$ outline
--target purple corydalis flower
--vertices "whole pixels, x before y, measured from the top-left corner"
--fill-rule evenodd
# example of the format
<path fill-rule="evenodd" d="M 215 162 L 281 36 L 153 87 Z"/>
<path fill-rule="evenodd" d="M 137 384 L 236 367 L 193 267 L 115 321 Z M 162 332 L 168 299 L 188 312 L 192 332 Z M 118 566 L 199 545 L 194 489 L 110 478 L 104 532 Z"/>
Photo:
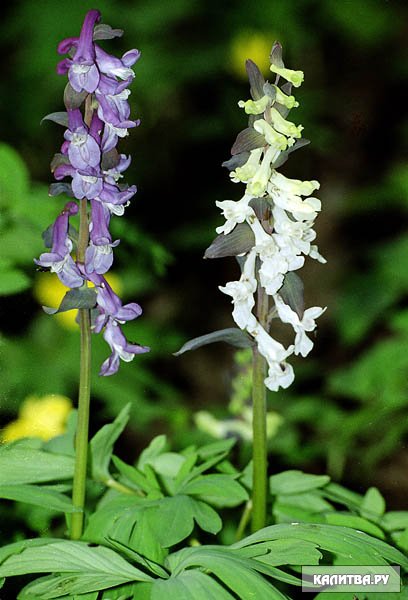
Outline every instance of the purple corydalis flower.
<path fill-rule="evenodd" d="M 87 273 L 91 273 L 104 274 L 109 270 L 113 262 L 113 255 L 112 248 L 119 244 L 119 240 L 113 242 L 109 231 L 110 211 L 101 203 L 91 199 L 91 208 L 90 237 L 91 242 L 86 251 L 85 262 L 85 266 Z"/>
<path fill-rule="evenodd" d="M 73 89 L 78 92 L 85 91 L 92 94 L 96 89 L 99 82 L 100 74 L 97 66 L 95 63 L 95 46 L 93 42 L 93 32 L 95 24 L 100 18 L 100 12 L 96 10 L 91 10 L 86 14 L 79 38 L 68 38 L 62 41 L 58 47 L 58 52 L 63 55 L 75 47 L 75 53 L 72 59 L 68 58 L 60 62 L 57 67 L 57 73 L 62 74 L 68 73 L 68 78 Z"/>
<path fill-rule="evenodd" d="M 122 302 L 103 276 L 94 273 L 88 275 L 89 279 L 94 283 L 97 288 L 97 306 L 99 313 L 95 320 L 94 331 L 98 334 L 109 321 L 113 320 L 121 324 L 139 317 L 142 313 L 142 309 L 138 303 L 129 303 L 122 306 Z"/>
<path fill-rule="evenodd" d="M 71 165 L 77 169 L 85 169 L 88 167 L 95 167 L 99 166 L 101 158 L 101 151 L 98 143 L 90 133 L 83 120 L 82 113 L 78 108 L 73 110 L 68 110 L 69 129 L 64 134 L 65 140 L 69 142 L 67 152 Z"/>
<path fill-rule="evenodd" d="M 130 67 L 139 59 L 141 54 L 139 50 L 133 49 L 125 53 L 122 57 L 122 60 L 107 53 L 97 45 L 95 45 L 96 61 L 100 72 L 111 77 L 117 77 L 123 80 L 127 80 L 134 77 L 134 72 Z"/>
<path fill-rule="evenodd" d="M 118 370 L 121 359 L 126 362 L 132 361 L 135 355 L 148 352 L 151 348 L 135 344 L 129 343 L 126 339 L 119 325 L 114 321 L 110 320 L 107 325 L 104 331 L 103 336 L 105 340 L 109 345 L 111 347 L 112 353 L 104 362 L 101 367 L 99 374 L 103 376 L 109 376 L 115 374 Z"/>
<path fill-rule="evenodd" d="M 72 242 L 68 236 L 69 222 L 69 217 L 78 214 L 78 205 L 74 202 L 68 202 L 54 223 L 52 230 L 52 245 L 51 252 L 41 254 L 40 258 L 33 261 L 40 266 L 50 268 L 51 272 L 55 272 L 63 284 L 70 288 L 74 288 L 82 286 L 83 282 L 83 278 L 77 266 L 71 257 L 71 253 L 73 246 Z"/>
<path fill-rule="evenodd" d="M 122 173 L 128 168 L 131 163 L 131 156 L 127 156 L 123 154 L 117 154 L 117 161 L 115 165 L 103 170 L 104 181 L 112 185 L 116 185 L 119 180 L 123 177 Z"/>
<path fill-rule="evenodd" d="M 101 193 L 99 194 L 98 199 L 102 202 L 106 204 L 111 212 L 118 214 L 115 210 L 115 207 L 126 205 L 129 201 L 132 196 L 136 193 L 137 189 L 135 185 L 131 186 L 124 190 L 120 190 L 117 185 L 111 184 L 105 181 L 103 184 L 103 188 Z M 119 214 L 123 214 L 123 211 Z"/>
<path fill-rule="evenodd" d="M 94 199 L 102 192 L 103 186 L 102 178 L 100 172 L 96 169 L 90 167 L 86 169 L 77 170 L 71 164 L 62 164 L 55 169 L 54 174 L 55 179 L 61 180 L 67 176 L 72 176 L 72 188 L 75 198 L 80 199 L 86 198 L 90 200 Z"/>

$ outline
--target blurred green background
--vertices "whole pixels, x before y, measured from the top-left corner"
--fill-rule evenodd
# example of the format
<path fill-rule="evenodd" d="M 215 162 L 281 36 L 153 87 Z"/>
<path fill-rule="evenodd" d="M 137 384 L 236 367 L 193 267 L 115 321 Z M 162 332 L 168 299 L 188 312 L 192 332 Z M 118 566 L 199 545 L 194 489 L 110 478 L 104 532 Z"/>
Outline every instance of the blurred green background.
<path fill-rule="evenodd" d="M 222 219 L 214 201 L 240 198 L 243 187 L 230 183 L 227 171 L 221 167 L 238 132 L 245 126 L 245 117 L 236 102 L 249 96 L 243 63 L 250 57 L 267 72 L 268 53 L 275 38 L 283 44 L 286 66 L 305 71 L 305 82 L 296 95 L 301 104 L 292 119 L 303 124 L 311 145 L 291 157 L 282 170 L 289 177 L 320 180 L 323 210 L 317 221 L 318 243 L 328 265 L 308 264 L 304 271 L 307 306 L 329 306 L 320 322 L 314 351 L 306 360 L 293 360 L 297 376 L 292 389 L 269 395 L 271 472 L 287 467 L 326 472 L 358 491 L 375 484 L 384 492 L 389 508 L 402 508 L 408 491 L 408 233 L 407 92 L 408 70 L 408 3 L 389 0 L 243 0 L 101 1 L 97 4 L 76 0 L 19 0 L 4 9 L 0 29 L 2 47 L 0 181 L 0 427 L 14 419 L 27 395 L 62 394 L 76 400 L 78 334 L 72 323 L 43 314 L 41 304 L 54 301 L 59 292 L 48 276 L 36 272 L 32 259 L 42 252 L 41 233 L 62 209 L 64 198 L 48 198 L 49 162 L 61 144 L 63 129 L 51 122 L 39 123 L 45 114 L 61 110 L 65 79 L 56 75 L 56 44 L 63 38 L 78 34 L 86 10 L 99 7 L 105 23 L 125 30 L 124 38 L 103 43 L 114 54 L 137 46 L 142 52 L 131 94 L 133 113 L 143 121 L 120 146 L 134 158 L 126 180 L 139 188 L 123 220 L 116 219 L 113 233 L 123 241 L 115 254 L 115 286 L 125 300 L 141 302 L 145 314 L 126 328 L 128 338 L 151 346 L 152 351 L 123 366 L 116 377 L 98 378 L 96 374 L 109 349 L 102 339 L 94 338 L 94 430 L 131 400 L 132 421 L 123 443 L 126 454 L 133 456 L 154 434 L 168 432 L 176 448 L 209 435 L 195 426 L 194 413 L 208 410 L 218 419 L 242 423 L 248 398 L 247 357 L 220 343 L 177 358 L 171 355 L 189 338 L 232 325 L 230 300 L 216 288 L 237 276 L 235 260 L 203 261 L 202 256 Z M 248 442 L 243 439 L 241 458 L 248 456 Z"/>

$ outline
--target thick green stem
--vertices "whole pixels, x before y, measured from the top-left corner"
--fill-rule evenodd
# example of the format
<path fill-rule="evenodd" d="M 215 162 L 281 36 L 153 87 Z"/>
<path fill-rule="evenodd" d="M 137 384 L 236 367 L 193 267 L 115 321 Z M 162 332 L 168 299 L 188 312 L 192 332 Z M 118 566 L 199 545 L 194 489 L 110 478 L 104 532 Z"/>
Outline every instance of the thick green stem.
<path fill-rule="evenodd" d="M 81 538 L 83 530 L 85 497 L 86 484 L 88 440 L 90 396 L 91 351 L 90 310 L 82 309 L 79 312 L 81 339 L 80 366 L 79 398 L 78 399 L 78 415 L 77 428 L 75 442 L 75 463 L 72 498 L 73 505 L 78 512 L 72 512 L 70 534 L 71 539 L 76 540 Z"/>
<path fill-rule="evenodd" d="M 76 540 L 81 538 L 83 531 L 86 488 L 88 444 L 89 428 L 90 400 L 91 358 L 91 345 L 90 310 L 80 308 L 79 313 L 80 337 L 80 371 L 77 427 L 75 441 L 75 462 L 73 483 L 72 502 L 76 512 L 72 513 L 70 525 L 70 538 Z M 83 198 L 80 202 L 80 218 L 77 251 L 77 263 L 85 264 L 85 255 L 89 240 L 88 206 L 87 199 Z M 89 128 L 92 118 L 93 111 L 92 104 L 92 95 L 87 95 L 85 102 L 85 110 L 84 119 L 85 123 Z"/>
<path fill-rule="evenodd" d="M 79 309 L 80 337 L 80 371 L 77 428 L 75 442 L 75 461 L 72 499 L 73 505 L 77 512 L 72 513 L 70 532 L 70 538 L 76 540 L 81 538 L 83 530 L 86 483 L 90 400 L 91 351 L 90 311 L 86 309 Z M 77 251 L 77 261 L 84 264 L 85 254 L 88 243 L 88 227 L 87 200 L 83 198 L 80 202 L 80 221 Z"/>
<path fill-rule="evenodd" d="M 267 446 L 266 423 L 266 390 L 264 382 L 266 374 L 266 361 L 255 346 L 253 350 L 253 389 L 252 393 L 253 407 L 253 484 L 252 507 L 252 531 L 254 532 L 264 527 L 266 522 L 267 482 Z M 268 297 L 265 291 L 259 283 L 258 285 L 258 295 L 257 312 L 259 321 L 264 327 L 266 322 L 268 313 Z"/>

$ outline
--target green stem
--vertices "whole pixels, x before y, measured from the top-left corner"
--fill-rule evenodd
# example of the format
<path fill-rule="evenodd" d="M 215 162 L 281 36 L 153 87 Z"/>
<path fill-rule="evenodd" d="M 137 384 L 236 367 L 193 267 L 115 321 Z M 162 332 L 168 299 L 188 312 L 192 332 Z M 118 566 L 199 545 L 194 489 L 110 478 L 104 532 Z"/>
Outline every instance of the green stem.
<path fill-rule="evenodd" d="M 84 514 L 86 483 L 90 400 L 91 354 L 90 310 L 86 309 L 79 309 L 80 337 L 80 371 L 77 428 L 75 442 L 75 461 L 72 499 L 73 505 L 77 511 L 72 514 L 70 532 L 71 539 L 80 539 L 83 531 Z M 79 263 L 84 263 L 86 250 L 88 243 L 88 229 L 87 200 L 80 200 L 80 221 L 77 251 L 77 259 Z"/>
<path fill-rule="evenodd" d="M 235 538 L 237 542 L 241 540 L 244 534 L 252 513 L 252 500 L 247 500 L 246 504 L 239 523 L 236 533 Z"/>
<path fill-rule="evenodd" d="M 254 532 L 264 527 L 266 522 L 267 482 L 267 446 L 266 423 L 266 390 L 264 382 L 266 374 L 266 361 L 255 346 L 253 350 L 253 384 L 252 388 L 253 412 L 253 465 L 252 526 L 252 531 Z M 264 326 L 266 322 L 268 313 L 268 297 L 265 291 L 259 283 L 258 285 L 258 294 L 257 313 L 260 324 Z"/>
<path fill-rule="evenodd" d="M 87 465 L 89 426 L 90 402 L 91 358 L 91 328 L 90 309 L 79 309 L 80 341 L 80 370 L 77 427 L 75 441 L 75 461 L 72 496 L 72 502 L 76 512 L 72 513 L 70 525 L 70 539 L 77 540 L 81 538 L 83 531 L 86 488 Z M 85 260 L 85 255 L 89 240 L 88 206 L 87 199 L 83 198 L 80 202 L 80 217 L 77 250 L 77 262 L 84 264 Z M 92 101 L 92 95 L 88 94 L 85 100 L 85 108 L 84 119 L 85 123 L 89 128 L 93 114 Z"/>

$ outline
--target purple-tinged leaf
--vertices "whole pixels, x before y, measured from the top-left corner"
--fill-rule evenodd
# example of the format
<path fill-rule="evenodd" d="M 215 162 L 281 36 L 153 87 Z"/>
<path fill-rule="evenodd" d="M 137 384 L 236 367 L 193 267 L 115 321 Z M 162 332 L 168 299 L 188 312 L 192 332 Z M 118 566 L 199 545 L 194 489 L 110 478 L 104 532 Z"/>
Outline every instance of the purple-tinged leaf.
<path fill-rule="evenodd" d="M 78 92 L 73 89 L 70 83 L 67 83 L 64 92 L 64 104 L 67 109 L 75 109 L 80 108 L 84 101 L 88 93 L 85 89 L 81 92 Z"/>
<path fill-rule="evenodd" d="M 291 309 L 297 313 L 299 319 L 303 319 L 304 309 L 304 285 L 300 277 L 295 272 L 288 272 L 285 276 L 283 284 L 279 291 L 279 293 L 285 303 L 290 306 Z"/>
<path fill-rule="evenodd" d="M 67 112 L 63 111 L 64 112 L 57 112 L 51 113 L 43 117 L 42 121 L 41 119 L 41 124 L 46 120 L 52 121 L 56 123 L 65 127 L 68 127 L 68 116 Z"/>
<path fill-rule="evenodd" d="M 54 172 L 59 166 L 64 165 L 70 165 L 69 159 L 68 156 L 60 153 L 56 153 L 53 158 L 50 164 L 51 172 Z"/>
<path fill-rule="evenodd" d="M 254 198 L 248 203 L 253 209 L 257 217 L 261 221 L 269 221 L 271 217 L 271 204 L 265 196 L 261 198 Z"/>
<path fill-rule="evenodd" d="M 188 351 L 197 349 L 197 348 L 216 342 L 222 341 L 239 348 L 246 348 L 254 346 L 254 342 L 250 336 L 239 328 L 228 328 L 227 329 L 216 331 L 190 340 L 184 344 L 178 352 L 174 353 L 174 356 L 178 356 Z"/>
<path fill-rule="evenodd" d="M 234 155 L 239 154 L 243 152 L 250 151 L 255 149 L 266 145 L 266 141 L 263 135 L 259 133 L 252 128 L 248 127 L 239 133 L 231 149 L 231 154 Z"/>
<path fill-rule="evenodd" d="M 292 91 L 292 83 L 290 82 L 285 82 L 281 87 L 282 92 L 289 96 L 291 95 Z"/>
<path fill-rule="evenodd" d="M 277 169 L 284 164 L 287 160 L 290 154 L 291 153 L 309 144 L 311 142 L 305 138 L 301 138 L 296 140 L 295 144 L 286 150 L 280 153 L 277 159 L 271 166 L 273 169 Z"/>
<path fill-rule="evenodd" d="M 93 36 L 93 41 L 100 40 L 113 39 L 116 37 L 122 37 L 124 32 L 120 29 L 113 29 L 110 25 L 104 24 L 98 24 L 94 27 Z"/>
<path fill-rule="evenodd" d="M 258 100 L 264 96 L 263 87 L 265 83 L 265 80 L 263 76 L 258 67 L 252 60 L 248 59 L 245 64 L 249 80 L 250 86 L 250 90 L 253 100 Z"/>
<path fill-rule="evenodd" d="M 247 223 L 236 224 L 238 225 L 227 235 L 223 234 L 218 235 L 204 253 L 204 258 L 217 258 L 231 256 L 236 256 L 248 252 L 255 244 L 255 237 L 253 231 Z"/>
<path fill-rule="evenodd" d="M 76 288 L 68 291 L 65 295 L 58 309 L 43 306 L 43 310 L 48 314 L 54 314 L 63 312 L 74 309 L 91 309 L 96 305 L 97 295 L 95 289 L 91 288 Z"/>
<path fill-rule="evenodd" d="M 283 68 L 284 64 L 282 58 L 282 48 L 281 44 L 277 41 L 275 41 L 272 47 L 272 49 L 270 55 L 270 63 L 278 67 L 279 68 Z"/>
<path fill-rule="evenodd" d="M 64 182 L 56 182 L 49 185 L 49 196 L 53 196 L 51 197 L 57 196 L 61 194 L 65 194 L 70 197 L 74 197 L 74 195 L 72 189 L 71 184 Z"/>
<path fill-rule="evenodd" d="M 276 89 L 273 85 L 268 82 L 266 82 L 263 87 L 263 91 L 264 95 L 268 95 L 272 100 L 275 100 L 276 96 Z"/>
<path fill-rule="evenodd" d="M 103 171 L 107 171 L 114 168 L 119 164 L 120 160 L 120 155 L 116 149 L 117 148 L 114 148 L 109 151 L 102 154 L 101 167 Z"/>
<path fill-rule="evenodd" d="M 221 166 L 226 168 L 230 171 L 232 171 L 239 167 L 243 166 L 247 161 L 249 157 L 249 152 L 241 152 L 243 153 L 236 154 L 233 156 L 228 160 L 223 162 Z"/>
<path fill-rule="evenodd" d="M 43 240 L 45 248 L 51 248 L 52 246 L 52 240 L 53 224 L 51 224 L 51 225 L 47 227 L 47 229 L 42 232 L 41 236 Z"/>

